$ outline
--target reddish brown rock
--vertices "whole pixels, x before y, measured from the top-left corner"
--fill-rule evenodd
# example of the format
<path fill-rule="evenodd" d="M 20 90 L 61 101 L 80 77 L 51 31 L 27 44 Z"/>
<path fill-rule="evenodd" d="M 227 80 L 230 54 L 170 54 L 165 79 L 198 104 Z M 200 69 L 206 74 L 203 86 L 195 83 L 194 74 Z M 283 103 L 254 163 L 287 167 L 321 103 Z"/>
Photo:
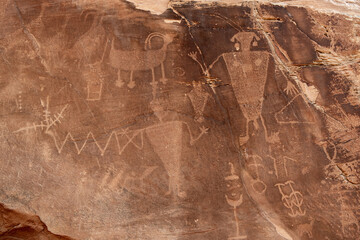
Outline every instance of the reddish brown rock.
<path fill-rule="evenodd" d="M 0 211 L 1 215 L 0 220 L 1 227 L 0 229 L 1 239 L 45 239 L 70 240 L 70 237 L 64 237 L 50 233 L 47 229 L 46 225 L 40 220 L 38 216 L 32 216 L 27 214 L 19 213 L 15 211 L 5 208 L 1 203 L 0 207 Z"/>
<path fill-rule="evenodd" d="M 322 1 L 300 7 L 298 1 L 286 4 L 275 1 L 246 2 L 227 0 L 228 4 L 174 1 L 152 5 L 145 1 L 57 0 L 10 0 L 1 2 L 0 27 L 0 133 L 1 160 L 0 165 L 0 201 L 2 205 L 0 219 L 0 239 L 68 239 L 122 239 L 359 239 L 360 130 L 359 59 L 359 16 L 354 2 L 353 9 L 346 9 L 340 3 L 327 5 Z"/>

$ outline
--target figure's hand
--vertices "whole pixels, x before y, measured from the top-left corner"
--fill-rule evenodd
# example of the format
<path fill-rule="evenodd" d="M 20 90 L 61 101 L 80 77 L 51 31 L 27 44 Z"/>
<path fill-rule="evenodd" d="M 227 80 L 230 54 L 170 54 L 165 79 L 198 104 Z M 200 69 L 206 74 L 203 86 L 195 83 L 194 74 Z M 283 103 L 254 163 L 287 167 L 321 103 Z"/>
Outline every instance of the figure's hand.
<path fill-rule="evenodd" d="M 197 60 L 197 52 L 191 52 L 187 55 L 190 57 L 195 60 L 196 58 Z"/>
<path fill-rule="evenodd" d="M 287 81 L 287 85 L 285 89 L 284 88 L 284 93 L 285 91 L 287 95 L 291 95 L 292 94 L 294 95 L 298 93 L 298 89 L 294 86 L 294 84 L 289 81 Z"/>
<path fill-rule="evenodd" d="M 201 134 L 205 134 L 208 133 L 209 128 L 204 127 L 206 126 L 201 126 L 200 128 Z"/>
<path fill-rule="evenodd" d="M 128 133 L 128 129 L 130 128 L 124 128 L 120 130 L 119 129 L 119 133 L 124 136 L 125 135 L 129 134 Z"/>

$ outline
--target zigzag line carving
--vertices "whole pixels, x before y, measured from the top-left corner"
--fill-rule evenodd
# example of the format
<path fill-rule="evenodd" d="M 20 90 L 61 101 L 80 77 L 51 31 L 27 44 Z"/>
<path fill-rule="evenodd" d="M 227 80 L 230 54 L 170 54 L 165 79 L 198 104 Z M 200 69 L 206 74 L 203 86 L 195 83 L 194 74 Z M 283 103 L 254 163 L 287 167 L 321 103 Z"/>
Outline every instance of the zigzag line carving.
<path fill-rule="evenodd" d="M 85 147 L 90 143 L 95 143 L 95 144 L 99 150 L 102 156 L 104 155 L 112 139 L 113 138 L 114 138 L 118 149 L 118 154 L 121 155 L 128 145 L 131 143 L 138 149 L 142 149 L 144 144 L 143 137 L 143 129 L 142 129 L 135 131 L 135 132 L 131 137 L 126 133 L 121 133 L 122 136 L 126 136 L 128 140 L 122 147 L 120 143 L 117 131 L 111 131 L 110 135 L 106 141 L 106 144 L 102 147 L 97 140 L 92 132 L 88 133 L 85 140 L 82 144 L 78 143 L 80 141 L 75 139 L 71 133 L 71 132 L 67 133 L 67 134 L 64 140 L 59 143 L 56 137 L 51 132 L 47 132 L 47 134 L 51 136 L 58 151 L 58 153 L 61 153 L 67 143 L 73 143 L 76 149 L 78 155 L 79 154 L 85 149 Z M 138 144 L 133 141 L 135 137 L 139 135 L 140 134 L 141 143 L 139 144 Z"/>

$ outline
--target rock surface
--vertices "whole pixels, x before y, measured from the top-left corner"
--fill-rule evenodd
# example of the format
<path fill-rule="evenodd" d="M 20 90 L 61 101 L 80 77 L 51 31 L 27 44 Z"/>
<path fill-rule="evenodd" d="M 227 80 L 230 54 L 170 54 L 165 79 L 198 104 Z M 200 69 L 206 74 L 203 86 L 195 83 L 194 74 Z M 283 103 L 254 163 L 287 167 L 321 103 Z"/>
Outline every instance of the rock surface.
<path fill-rule="evenodd" d="M 261 1 L 257 2 L 231 1 L 221 4 L 215 1 L 157 1 L 149 6 L 150 1 L 60 0 L 5 0 L 0 2 L 0 118 L 0 204 L 0 239 L 155 239 L 159 240 L 178 239 L 263 239 L 360 239 L 360 64 L 360 14 L 356 1 L 304 1 Z"/>

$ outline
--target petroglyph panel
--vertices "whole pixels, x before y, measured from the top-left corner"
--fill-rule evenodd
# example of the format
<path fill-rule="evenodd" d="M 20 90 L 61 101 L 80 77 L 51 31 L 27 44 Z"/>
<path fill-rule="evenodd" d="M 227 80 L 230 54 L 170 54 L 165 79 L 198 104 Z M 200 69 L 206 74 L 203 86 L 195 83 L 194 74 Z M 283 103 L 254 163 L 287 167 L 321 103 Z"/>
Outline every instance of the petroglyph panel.
<path fill-rule="evenodd" d="M 201 240 L 229 239 L 293 240 L 302 239 L 359 239 L 360 233 L 360 108 L 359 85 L 360 15 L 346 9 L 340 2 L 304 1 L 227 1 L 230 5 L 214 1 L 163 1 L 83 0 L 2 0 L 0 7 L 0 239 L 77 239 L 85 240 L 118 239 Z M 348 5 L 356 9 L 356 4 L 348 0 Z M 317 8 L 305 7 L 312 2 Z"/>

